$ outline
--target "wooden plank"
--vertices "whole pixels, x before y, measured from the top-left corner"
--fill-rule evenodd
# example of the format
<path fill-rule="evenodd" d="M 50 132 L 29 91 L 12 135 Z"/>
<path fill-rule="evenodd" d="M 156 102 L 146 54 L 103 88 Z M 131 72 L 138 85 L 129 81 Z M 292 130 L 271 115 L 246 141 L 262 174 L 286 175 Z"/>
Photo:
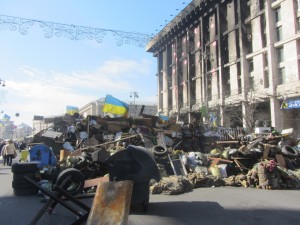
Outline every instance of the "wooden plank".
<path fill-rule="evenodd" d="M 286 165 L 286 163 L 283 156 L 280 154 L 276 154 L 276 160 L 279 166 L 283 168 L 287 168 Z"/>
<path fill-rule="evenodd" d="M 127 181 L 109 182 L 100 182 L 97 189 L 88 218 L 86 225 L 126 225 L 128 222 L 128 217 L 130 208 L 132 191 L 133 181 L 125 180 Z"/>
<path fill-rule="evenodd" d="M 270 149 L 270 145 L 268 144 L 264 144 L 264 150 L 262 160 L 268 159 L 268 157 Z"/>
<path fill-rule="evenodd" d="M 216 141 L 216 144 L 237 144 L 240 142 L 238 141 Z"/>
<path fill-rule="evenodd" d="M 76 156 L 81 155 L 82 151 L 88 150 L 88 149 L 100 147 L 110 145 L 108 144 L 112 144 L 122 141 L 127 140 L 132 138 L 141 137 L 142 140 L 142 138 L 140 134 L 134 134 L 136 135 L 132 135 L 128 137 L 123 138 L 119 140 L 115 140 L 113 141 L 107 142 L 92 146 L 81 148 L 76 150 L 69 155 L 72 156 Z"/>
<path fill-rule="evenodd" d="M 208 170 L 212 170 L 210 169 L 212 168 L 218 164 L 219 162 L 226 163 L 230 163 L 234 162 L 232 160 L 228 160 L 220 158 L 214 158 L 210 157 L 207 159 L 211 160 L 212 160 L 212 161 Z"/>
<path fill-rule="evenodd" d="M 238 168 L 242 170 L 245 169 L 249 170 L 249 168 L 245 167 L 239 160 L 241 159 L 234 159 L 235 164 L 239 167 Z"/>
<path fill-rule="evenodd" d="M 90 188 L 88 187 L 99 186 L 97 185 L 101 182 L 107 182 L 109 181 L 109 177 L 107 176 L 103 177 L 100 177 L 92 179 L 86 180 L 85 181 L 84 188 Z"/>

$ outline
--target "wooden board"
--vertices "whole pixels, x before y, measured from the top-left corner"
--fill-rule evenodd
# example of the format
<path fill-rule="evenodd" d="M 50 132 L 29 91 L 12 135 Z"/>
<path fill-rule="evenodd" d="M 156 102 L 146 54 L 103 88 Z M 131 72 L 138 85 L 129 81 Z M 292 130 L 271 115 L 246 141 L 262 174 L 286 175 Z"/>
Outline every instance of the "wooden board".
<path fill-rule="evenodd" d="M 100 182 L 98 186 L 88 218 L 86 225 L 124 225 L 128 223 L 128 219 L 131 201 L 132 190 L 133 186 L 133 181 L 126 180 L 128 181 L 108 182 Z"/>
<path fill-rule="evenodd" d="M 280 154 L 276 154 L 276 160 L 279 166 L 283 168 L 286 168 L 286 163 L 283 156 Z"/>
<path fill-rule="evenodd" d="M 109 180 L 109 176 L 104 176 L 106 177 L 102 177 L 86 180 L 85 181 L 84 188 L 88 188 L 90 187 L 99 186 L 97 185 L 101 182 L 108 182 Z"/>

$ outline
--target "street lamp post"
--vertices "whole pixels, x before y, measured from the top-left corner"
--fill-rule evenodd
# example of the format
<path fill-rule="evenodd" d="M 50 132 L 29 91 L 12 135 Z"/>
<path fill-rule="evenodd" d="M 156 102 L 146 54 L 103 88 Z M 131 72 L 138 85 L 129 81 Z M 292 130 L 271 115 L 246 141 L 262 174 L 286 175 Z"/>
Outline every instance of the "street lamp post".
<path fill-rule="evenodd" d="M 130 92 L 130 98 L 134 97 L 133 98 L 134 102 L 134 116 L 136 116 L 136 112 L 137 108 L 135 103 L 135 99 L 138 98 L 139 98 L 138 92 L 134 91 L 135 92 Z"/>
<path fill-rule="evenodd" d="M 5 80 L 2 80 L 0 77 L 0 86 L 5 87 Z"/>

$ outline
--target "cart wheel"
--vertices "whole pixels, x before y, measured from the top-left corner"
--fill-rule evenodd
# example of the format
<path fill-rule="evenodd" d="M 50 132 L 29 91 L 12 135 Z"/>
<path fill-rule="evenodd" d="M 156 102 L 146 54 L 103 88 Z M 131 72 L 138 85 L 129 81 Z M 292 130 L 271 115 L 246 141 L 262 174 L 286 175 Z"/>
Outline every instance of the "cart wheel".
<path fill-rule="evenodd" d="M 69 193 L 71 195 L 75 195 L 82 192 L 83 191 L 84 183 L 85 182 L 84 175 L 78 170 L 73 168 L 69 168 L 65 170 L 63 170 L 58 176 L 55 185 L 58 186 Z M 62 187 L 60 186 L 63 185 Z"/>

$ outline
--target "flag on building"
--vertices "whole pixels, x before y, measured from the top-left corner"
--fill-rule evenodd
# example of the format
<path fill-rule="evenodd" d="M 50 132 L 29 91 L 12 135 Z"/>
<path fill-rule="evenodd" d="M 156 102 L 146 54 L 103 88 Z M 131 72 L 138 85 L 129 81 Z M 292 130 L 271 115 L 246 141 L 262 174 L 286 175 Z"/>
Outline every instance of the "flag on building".
<path fill-rule="evenodd" d="M 106 95 L 105 102 L 103 108 L 103 112 L 105 112 L 117 115 L 121 115 L 125 116 L 127 114 L 128 110 L 129 107 L 127 103 L 123 102 L 116 98 L 110 95 Z"/>
<path fill-rule="evenodd" d="M 169 117 L 165 116 L 161 114 L 159 114 L 159 118 L 163 121 L 165 122 L 169 121 Z"/>
<path fill-rule="evenodd" d="M 70 115 L 74 115 L 74 113 L 78 113 L 79 112 L 79 108 L 74 106 L 66 106 L 66 113 Z"/>
<path fill-rule="evenodd" d="M 6 114 L 3 115 L 3 120 L 5 121 L 9 121 L 10 120 L 10 116 L 9 116 Z"/>

